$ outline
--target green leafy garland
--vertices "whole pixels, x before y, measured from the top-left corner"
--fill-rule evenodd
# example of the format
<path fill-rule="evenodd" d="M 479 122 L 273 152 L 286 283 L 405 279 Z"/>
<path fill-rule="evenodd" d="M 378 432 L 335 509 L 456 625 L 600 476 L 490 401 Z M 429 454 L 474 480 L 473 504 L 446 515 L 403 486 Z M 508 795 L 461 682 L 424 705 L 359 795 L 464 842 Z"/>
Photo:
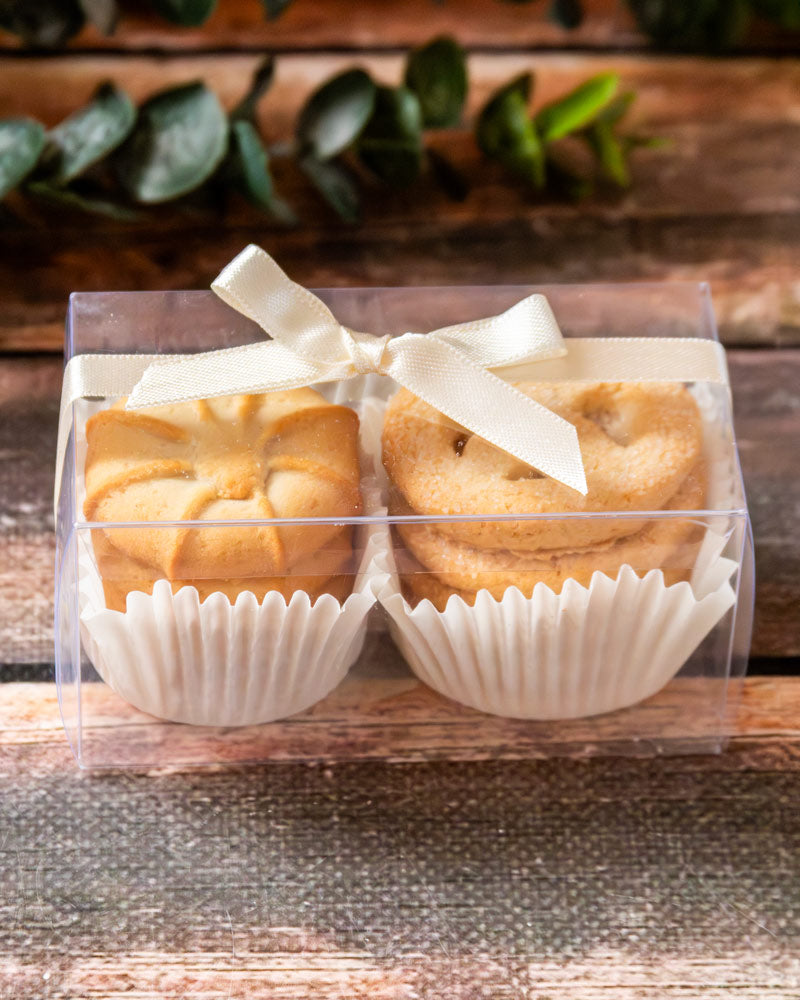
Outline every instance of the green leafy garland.
<path fill-rule="evenodd" d="M 800 3 L 796 0 L 625 0 L 641 28 L 660 48 L 695 51 L 717 51 L 738 43 L 744 38 L 753 18 L 760 17 L 789 30 L 800 29 Z M 106 35 L 113 34 L 120 16 L 119 0 L 0 0 L 0 27 L 20 37 L 27 45 L 46 48 L 63 45 L 89 22 Z M 217 0 L 149 0 L 154 11 L 170 23 L 195 28 L 207 21 L 217 7 Z M 569 30 L 579 26 L 584 17 L 583 0 L 549 0 L 550 18 Z M 293 0 L 261 0 L 266 18 L 275 19 L 291 4 Z M 527 3 L 533 0 L 506 0 L 506 2 Z"/>
<path fill-rule="evenodd" d="M 270 163 L 278 157 L 290 157 L 340 218 L 353 223 L 361 217 L 361 189 L 372 181 L 393 189 L 409 188 L 428 170 L 450 197 L 461 200 L 469 193 L 468 181 L 450 159 L 426 144 L 426 130 L 459 127 L 468 91 L 466 53 L 451 37 L 440 37 L 408 54 L 402 85 L 385 87 L 360 68 L 347 69 L 314 91 L 299 114 L 293 141 L 267 148 L 256 126 L 256 107 L 273 80 L 274 60 L 268 57 L 259 67 L 245 96 L 227 116 L 214 93 L 199 80 L 158 92 L 136 109 L 129 97 L 112 83 L 103 84 L 88 104 L 49 131 L 30 118 L 0 120 L 0 200 L 13 191 L 53 203 L 125 220 L 136 218 L 142 208 L 179 200 L 199 190 L 220 200 L 233 190 L 286 225 L 296 222 L 294 211 L 275 190 Z M 634 98 L 633 93 L 618 94 L 618 75 L 603 72 L 531 114 L 532 74 L 519 76 L 493 94 L 476 117 L 475 138 L 480 150 L 537 193 L 578 198 L 590 192 L 598 177 L 623 188 L 629 184 L 628 154 L 639 145 L 654 145 L 654 140 L 620 132 L 620 126 Z M 588 150 L 589 160 L 577 167 L 579 149 Z"/>

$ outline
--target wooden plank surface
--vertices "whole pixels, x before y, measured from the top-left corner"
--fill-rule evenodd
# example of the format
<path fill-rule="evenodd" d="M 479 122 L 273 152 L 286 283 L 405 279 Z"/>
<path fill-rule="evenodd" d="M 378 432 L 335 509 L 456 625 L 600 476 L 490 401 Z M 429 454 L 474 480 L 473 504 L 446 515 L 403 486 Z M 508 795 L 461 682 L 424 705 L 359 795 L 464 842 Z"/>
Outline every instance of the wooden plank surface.
<path fill-rule="evenodd" d="M 796 680 L 789 710 L 772 681 L 748 682 L 745 698 L 747 732 L 722 756 L 402 765 L 373 762 L 321 767 L 292 764 L 203 772 L 110 773 L 90 778 L 76 770 L 64 743 L 19 741 L 0 745 L 0 780 L 3 784 L 0 895 L 0 996 L 11 998 L 304 998 L 528 998 L 571 999 L 696 997 L 795 998 L 800 988 L 800 844 Z"/>
<path fill-rule="evenodd" d="M 0 233 L 0 285 L 5 291 L 0 327 L 0 350 L 53 349 L 60 345 L 64 305 L 70 290 L 203 287 L 247 241 L 262 242 L 295 278 L 310 286 L 662 279 L 710 279 L 725 339 L 729 344 L 800 344 L 800 294 L 796 278 L 800 250 L 800 63 L 794 60 L 711 61 L 566 54 L 539 56 L 478 54 L 471 59 L 474 82 L 471 112 L 497 84 L 524 69 L 537 68 L 542 101 L 595 72 L 614 67 L 641 94 L 635 115 L 651 131 L 672 139 L 669 150 L 644 151 L 636 158 L 634 187 L 624 194 L 605 191 L 580 206 L 538 202 L 482 160 L 467 132 L 434 136 L 431 143 L 447 149 L 474 183 L 472 193 L 462 205 L 450 202 L 425 179 L 413 193 L 393 195 L 368 187 L 363 225 L 350 228 L 333 219 L 289 162 L 276 164 L 277 185 L 296 205 L 304 223 L 295 231 L 282 230 L 252 210 L 236 205 L 224 219 L 211 214 L 161 211 L 136 224 L 123 225 L 47 213 L 29 204 L 11 203 L 23 217 L 8 222 Z M 0 77 L 0 104 L 11 113 L 36 113 L 50 125 L 87 98 L 99 80 L 112 75 L 138 98 L 170 83 L 203 75 L 230 106 L 240 94 L 257 57 L 228 54 L 176 58 L 92 56 L 8 61 Z M 352 61 L 351 55 L 316 55 L 280 59 L 275 86 L 262 105 L 262 125 L 272 139 L 288 137 L 297 107 L 316 84 Z M 365 54 L 359 61 L 387 81 L 400 77 L 402 56 Z"/>
<path fill-rule="evenodd" d="M 262 761 L 273 763 L 350 763 L 356 761 L 411 762 L 497 760 L 528 760 L 539 757 L 614 755 L 620 753 L 649 758 L 659 752 L 716 754 L 729 736 L 733 753 L 753 767 L 768 761 L 770 766 L 800 771 L 800 677 L 756 677 L 732 683 L 725 718 L 720 722 L 720 683 L 706 679 L 679 678 L 641 705 L 594 719 L 541 723 L 485 715 L 444 698 L 422 684 L 407 669 L 388 638 L 371 644 L 372 668 L 357 668 L 324 701 L 284 721 L 226 731 L 167 723 L 136 710 L 101 681 L 81 686 L 82 742 L 81 767 L 130 767 L 142 770 L 223 762 L 228 765 Z M 60 761 L 65 738 L 54 684 L 39 682 L 0 683 L 0 749 L 35 745 L 51 749 Z"/>
<path fill-rule="evenodd" d="M 222 0 L 209 20 L 198 28 L 169 26 L 169 22 L 154 16 L 144 4 L 122 3 L 123 15 L 115 34 L 107 38 L 89 27 L 70 42 L 73 47 L 93 49 L 153 49 L 164 50 L 229 48 L 294 50 L 341 49 L 384 49 L 422 44 L 439 33 L 454 33 L 463 45 L 480 49 L 539 48 L 557 47 L 630 49 L 648 46 L 648 39 L 636 30 L 635 22 L 623 0 L 582 0 L 586 16 L 578 28 L 567 32 L 548 16 L 547 3 L 511 3 L 498 0 L 406 0 L 401 4 L 386 4 L 384 0 L 359 0 L 358 4 L 341 0 L 296 0 L 278 20 L 267 20 L 260 0 Z M 755 22 L 741 47 L 765 51 L 791 51 L 797 45 L 798 33 L 780 30 L 766 21 Z M 20 45 L 12 35 L 0 34 L 0 46 L 12 49 Z"/>
<path fill-rule="evenodd" d="M 381 0 L 360 0 L 357 4 L 340 0 L 295 0 L 279 19 L 266 19 L 261 0 L 221 0 L 212 16 L 202 27 L 173 27 L 165 20 L 154 16 L 146 4 L 122 3 L 123 16 L 114 36 L 106 37 L 90 27 L 71 41 L 73 47 L 91 49 L 152 49 L 174 51 L 185 49 L 268 49 L 272 50 L 367 49 L 389 49 L 420 44 L 441 33 L 455 33 L 464 46 L 483 48 L 522 48 L 572 45 L 577 47 L 642 46 L 647 42 L 636 30 L 632 17 L 619 0 L 590 0 L 585 5 L 588 16 L 577 31 L 567 32 L 548 18 L 544 3 L 516 4 L 490 0 L 449 0 L 441 4 L 430 0 L 406 0 L 401 4 L 387 4 Z M 9 34 L 0 34 L 0 44 L 10 49 L 19 48 L 19 41 Z M 779 34 L 761 29 L 753 42 L 771 47 L 770 35 Z"/>

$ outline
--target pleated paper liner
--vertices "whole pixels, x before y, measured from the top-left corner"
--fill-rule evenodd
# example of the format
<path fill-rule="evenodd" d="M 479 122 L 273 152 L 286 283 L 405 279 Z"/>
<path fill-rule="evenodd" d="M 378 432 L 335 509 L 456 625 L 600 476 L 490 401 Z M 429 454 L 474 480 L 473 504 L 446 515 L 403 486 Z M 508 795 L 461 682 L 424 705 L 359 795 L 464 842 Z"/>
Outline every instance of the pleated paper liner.
<path fill-rule="evenodd" d="M 470 707 L 501 716 L 546 720 L 579 718 L 622 709 L 654 695 L 674 677 L 698 645 L 736 601 L 728 580 L 699 600 L 689 582 L 666 586 L 661 570 L 653 570 L 641 579 L 629 566 L 623 566 L 616 580 L 597 572 L 587 588 L 570 579 L 558 594 L 540 583 L 528 599 L 516 588 L 509 588 L 500 601 L 482 589 L 471 606 L 455 594 L 441 613 L 426 599 L 412 609 L 400 591 L 398 579 L 394 574 L 378 596 L 390 616 L 392 636 L 417 676 L 436 691 Z"/>
<path fill-rule="evenodd" d="M 263 723 L 290 716 L 315 704 L 338 685 L 360 653 L 365 637 L 368 613 L 376 602 L 375 591 L 386 575 L 373 564 L 386 545 L 378 544 L 374 527 L 357 528 L 362 555 L 352 594 L 341 604 L 333 595 L 323 594 L 312 604 L 307 593 L 297 591 L 288 601 L 278 592 L 267 593 L 260 605 L 253 593 L 241 593 L 233 604 L 223 593 L 213 593 L 201 603 L 196 587 L 186 586 L 174 594 L 167 580 L 156 581 L 152 595 L 134 591 L 128 595 L 125 613 L 105 607 L 102 582 L 86 533 L 82 539 L 79 561 L 81 634 L 86 652 L 101 677 L 115 692 L 138 709 L 162 719 L 205 726 L 241 726 Z M 367 514 L 378 503 L 374 482 L 367 480 L 362 489 Z"/>
<path fill-rule="evenodd" d="M 413 608 L 402 594 L 388 530 L 380 536 L 385 549 L 377 564 L 383 566 L 386 575 L 377 597 L 389 615 L 391 635 L 416 675 L 433 689 L 454 700 L 484 712 L 516 718 L 551 720 L 586 717 L 622 709 L 644 700 L 662 689 L 679 671 L 697 647 L 735 603 L 735 593 L 729 581 L 739 564 L 723 556 L 726 524 L 717 531 L 707 528 L 689 581 L 667 585 L 661 570 L 655 569 L 641 577 L 624 565 L 614 579 L 597 571 L 587 587 L 569 579 L 558 594 L 540 582 L 528 599 L 516 588 L 509 588 L 499 600 L 485 590 L 479 591 L 472 607 L 456 594 L 450 597 L 443 612 L 424 599 Z M 723 442 L 715 439 L 715 428 L 721 427 L 711 396 L 697 387 L 706 434 L 706 450 L 714 500 L 731 495 L 733 475 Z M 364 427 L 365 440 L 375 440 L 374 428 Z"/>

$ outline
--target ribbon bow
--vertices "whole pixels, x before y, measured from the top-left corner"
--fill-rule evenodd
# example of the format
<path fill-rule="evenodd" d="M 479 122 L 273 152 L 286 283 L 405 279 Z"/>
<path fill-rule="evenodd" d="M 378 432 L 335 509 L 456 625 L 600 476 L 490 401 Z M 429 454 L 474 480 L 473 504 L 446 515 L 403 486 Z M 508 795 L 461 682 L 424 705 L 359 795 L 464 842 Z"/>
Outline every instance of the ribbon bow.
<path fill-rule="evenodd" d="M 272 339 L 244 346 L 191 355 L 76 355 L 65 369 L 56 470 L 56 504 L 72 416 L 71 405 L 78 398 L 128 395 L 127 409 L 219 396 L 284 390 L 373 373 L 389 376 L 457 423 L 541 472 L 586 495 L 587 488 L 576 428 L 508 383 L 513 379 L 543 381 L 727 381 L 724 353 L 718 342 L 691 338 L 622 338 L 574 339 L 568 350 L 546 297 L 534 293 L 497 316 L 442 328 L 426 334 L 408 332 L 396 337 L 377 337 L 345 328 L 315 295 L 289 279 L 267 253 L 252 244 L 225 267 L 211 287 L 221 299 L 262 327 Z"/>

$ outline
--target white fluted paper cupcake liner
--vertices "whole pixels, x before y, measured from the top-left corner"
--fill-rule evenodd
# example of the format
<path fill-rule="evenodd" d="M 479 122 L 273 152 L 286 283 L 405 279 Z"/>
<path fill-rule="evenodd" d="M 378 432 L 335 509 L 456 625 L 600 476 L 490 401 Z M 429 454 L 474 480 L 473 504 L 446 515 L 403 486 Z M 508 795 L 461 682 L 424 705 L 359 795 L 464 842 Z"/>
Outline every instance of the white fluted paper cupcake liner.
<path fill-rule="evenodd" d="M 150 715 L 176 722 L 225 727 L 259 724 L 296 714 L 322 699 L 338 685 L 360 653 L 366 631 L 368 614 L 375 603 L 376 590 L 386 579 L 384 570 L 373 565 L 386 546 L 371 524 L 358 531 L 363 551 L 353 593 L 341 604 L 333 595 L 323 594 L 312 604 L 306 592 L 296 592 L 288 602 L 278 593 L 268 593 L 260 605 L 252 592 L 241 593 L 233 604 L 223 593 L 212 594 L 201 604 L 196 588 L 187 585 L 174 594 L 166 581 L 156 581 L 152 595 L 136 592 L 129 593 L 125 613 L 106 609 L 101 579 L 86 537 L 79 555 L 80 625 L 85 650 L 103 680 L 128 702 Z M 363 488 L 365 508 L 369 514 L 378 501 L 374 482 L 368 481 Z"/>
<path fill-rule="evenodd" d="M 687 582 L 666 586 L 661 571 L 655 569 L 641 579 L 626 565 L 615 580 L 596 572 L 587 588 L 568 580 L 559 595 L 540 583 L 529 599 L 513 587 L 498 601 L 485 590 L 478 593 L 473 607 L 454 594 L 442 613 L 425 600 L 412 609 L 402 595 L 396 577 L 392 577 L 378 596 L 390 616 L 393 638 L 418 677 L 441 694 L 479 710 L 508 717 L 548 720 L 587 717 L 628 707 L 655 694 L 675 676 L 697 646 L 736 601 L 728 581 L 699 601 Z"/>
<path fill-rule="evenodd" d="M 722 554 L 727 541 L 724 535 L 707 528 L 690 581 L 667 586 L 660 569 L 639 578 L 631 567 L 623 566 L 615 580 L 597 571 L 587 587 L 568 580 L 558 595 L 544 584 L 537 585 L 529 599 L 512 587 L 498 601 L 486 590 L 479 591 L 473 606 L 454 594 L 440 613 L 427 599 L 412 607 L 403 596 L 395 565 L 388 530 L 375 539 L 385 547 L 374 562 L 385 574 L 377 596 L 389 616 L 392 637 L 417 676 L 435 690 L 456 701 L 488 713 L 517 718 L 547 720 L 587 717 L 628 707 L 655 694 L 673 678 L 712 629 L 735 604 L 735 593 L 729 581 L 739 565 Z M 709 457 L 718 480 L 724 473 L 711 441 Z M 375 440 L 374 428 L 364 427 L 365 440 Z"/>

